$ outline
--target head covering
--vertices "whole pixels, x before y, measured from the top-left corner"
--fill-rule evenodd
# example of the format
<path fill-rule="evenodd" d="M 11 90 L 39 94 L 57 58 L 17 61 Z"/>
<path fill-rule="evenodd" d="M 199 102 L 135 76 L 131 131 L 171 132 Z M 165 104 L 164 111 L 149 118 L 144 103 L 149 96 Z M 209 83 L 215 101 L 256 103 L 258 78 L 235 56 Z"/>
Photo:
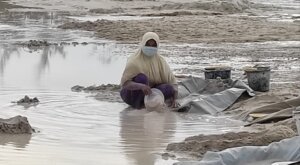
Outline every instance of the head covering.
<path fill-rule="evenodd" d="M 148 32 L 144 34 L 140 47 L 137 52 L 137 53 L 129 57 L 121 80 L 121 85 L 123 85 L 126 81 L 131 80 L 138 74 L 141 73 L 145 74 L 148 78 L 150 85 L 155 85 L 167 83 L 168 84 L 176 84 L 176 79 L 169 66 L 165 60 L 162 56 L 158 54 L 154 56 L 150 57 L 144 55 L 141 49 L 145 45 L 148 40 L 153 39 L 155 40 L 157 44 L 157 48 L 159 48 L 159 38 L 157 34 L 152 32 Z"/>

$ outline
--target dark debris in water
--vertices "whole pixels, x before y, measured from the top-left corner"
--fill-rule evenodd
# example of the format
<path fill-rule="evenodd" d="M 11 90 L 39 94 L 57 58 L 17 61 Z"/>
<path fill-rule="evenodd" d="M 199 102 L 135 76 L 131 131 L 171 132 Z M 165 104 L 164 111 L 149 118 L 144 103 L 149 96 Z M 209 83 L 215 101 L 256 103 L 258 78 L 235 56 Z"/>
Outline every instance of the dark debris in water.
<path fill-rule="evenodd" d="M 33 47 L 46 46 L 50 46 L 50 43 L 44 40 L 45 41 L 34 40 L 30 40 L 27 44 L 28 47 Z"/>
<path fill-rule="evenodd" d="M 122 100 L 120 96 L 119 91 L 121 90 L 121 86 L 120 85 L 112 84 L 101 84 L 103 85 L 95 86 L 91 86 L 85 87 L 78 85 L 72 87 L 71 90 L 74 92 L 88 92 L 95 93 L 97 94 L 90 97 L 94 97 L 97 100 L 101 101 L 114 102 L 122 102 Z"/>
<path fill-rule="evenodd" d="M 49 42 L 45 40 L 29 40 L 29 41 L 18 43 L 16 44 L 19 45 L 26 47 L 35 49 L 37 48 L 46 47 L 54 45 L 55 46 L 60 46 L 71 45 L 76 46 L 80 44 L 83 45 L 88 45 L 88 42 L 81 42 L 83 43 L 75 42 L 70 42 L 72 43 L 66 42 Z"/>
<path fill-rule="evenodd" d="M 89 12 L 99 14 L 106 14 L 119 13 L 123 13 L 124 11 L 124 9 L 122 8 L 116 8 L 110 9 L 99 8 L 95 9 L 90 9 Z"/>
<path fill-rule="evenodd" d="M 13 101 L 13 103 L 22 104 L 38 104 L 40 102 L 37 97 L 31 98 L 29 96 L 25 95 L 24 98 L 21 99 L 17 101 Z"/>
<path fill-rule="evenodd" d="M 4 119 L 0 118 L 0 134 L 30 134 L 35 132 L 34 130 L 29 123 L 26 117 L 20 116 L 16 116 L 8 119 Z"/>
<path fill-rule="evenodd" d="M 170 158 L 174 159 L 175 157 L 176 159 L 176 155 L 169 153 L 166 152 L 161 155 L 162 157 L 162 159 L 167 160 Z"/>
<path fill-rule="evenodd" d="M 120 85 L 112 84 L 101 84 L 103 85 L 95 86 L 91 86 L 85 87 L 78 85 L 72 87 L 71 90 L 75 92 L 79 92 L 83 91 L 87 92 L 91 92 L 106 91 L 118 91 L 122 88 L 121 87 Z"/>
<path fill-rule="evenodd" d="M 4 0 L 0 0 L 0 11 L 4 10 L 7 11 L 9 11 L 6 9 L 20 8 L 35 9 L 41 9 L 43 8 L 36 7 L 22 6 L 14 4 L 12 4 L 8 2 L 7 2 Z"/>

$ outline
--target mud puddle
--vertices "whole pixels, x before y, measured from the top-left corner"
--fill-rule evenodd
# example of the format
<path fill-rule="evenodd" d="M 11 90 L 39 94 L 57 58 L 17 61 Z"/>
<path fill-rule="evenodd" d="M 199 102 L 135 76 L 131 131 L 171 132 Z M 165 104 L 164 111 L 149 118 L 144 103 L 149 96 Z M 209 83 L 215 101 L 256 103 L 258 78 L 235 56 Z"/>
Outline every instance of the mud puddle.
<path fill-rule="evenodd" d="M 0 43 L 12 43 L 14 44 L 18 42 L 23 42 L 31 40 L 46 40 L 50 42 L 60 42 L 64 41 L 71 42 L 79 41 L 84 42 L 94 42 L 96 41 L 92 33 L 88 32 L 80 31 L 74 30 L 76 31 L 68 31 L 55 28 L 64 21 L 68 20 L 67 16 L 70 14 L 67 12 L 4 12 L 0 14 Z M 101 42 L 101 40 L 97 40 L 97 42 Z"/>
<path fill-rule="evenodd" d="M 190 114 L 162 113 L 149 113 L 143 110 L 139 111 L 126 110 L 128 105 L 96 100 L 87 93 L 76 93 L 69 90 L 73 85 L 78 84 L 84 85 L 118 83 L 126 60 L 126 56 L 133 53 L 134 47 L 127 45 L 106 44 L 70 45 L 65 46 L 53 45 L 33 49 L 17 45 L 1 44 L 1 72 L 0 95 L 1 117 L 6 118 L 18 115 L 26 116 L 35 129 L 40 132 L 24 139 L 1 137 L 2 149 L 0 163 L 11 164 L 47 164 L 51 163 L 56 164 L 122 164 L 127 165 L 137 164 L 161 165 L 172 164 L 175 160 L 165 160 L 160 157 L 168 143 L 182 140 L 186 137 L 203 132 L 208 133 L 216 133 L 240 130 L 243 123 L 225 118 L 221 122 L 215 117 Z M 39 98 L 40 104 L 29 107 L 13 104 L 11 101 L 21 98 L 25 95 Z M 14 160 L 18 155 L 18 161 Z"/>
<path fill-rule="evenodd" d="M 25 44 L 18 44 L 28 40 L 22 35 L 18 38 L 5 38 L 0 45 L 1 64 L 0 85 L 1 95 L 0 104 L 1 118 L 7 118 L 17 115 L 27 116 L 31 124 L 39 133 L 23 138 L 1 136 L 2 151 L 0 155 L 0 162 L 6 164 L 58 164 L 125 164 L 155 164 L 159 165 L 171 164 L 176 160 L 165 160 L 160 157 L 168 143 L 181 140 L 188 136 L 201 132 L 211 133 L 226 132 L 240 129 L 243 123 L 227 119 L 221 120 L 226 123 L 216 123 L 214 118 L 194 115 L 169 113 L 162 114 L 150 113 L 143 111 L 127 111 L 127 105 L 120 103 L 115 103 L 96 100 L 87 93 L 76 93 L 71 91 L 71 87 L 78 84 L 84 86 L 105 84 L 107 83 L 118 84 L 126 61 L 126 57 L 133 53 L 138 46 L 129 44 L 117 44 L 111 41 L 101 42 L 103 41 L 90 42 L 86 45 L 58 44 L 43 45 L 35 47 L 29 47 Z M 37 27 L 35 33 L 37 39 L 43 38 L 44 35 L 49 35 L 48 41 L 52 43 L 63 38 L 60 34 L 65 32 L 45 30 L 41 27 Z M 40 104 L 28 107 L 12 103 L 10 102 L 23 97 L 26 95 L 39 98 Z M 86 41 L 82 34 L 70 31 L 65 33 L 70 37 L 64 42 L 70 43 L 68 39 L 73 40 L 74 38 L 81 42 Z M 28 29 L 35 27 L 35 23 L 24 25 Z M 20 30 L 23 24 L 11 25 Z M 24 34 L 32 32 L 24 30 Z M 17 155 L 19 161 L 14 161 Z M 10 29 L 12 34 L 14 29 Z"/>
<path fill-rule="evenodd" d="M 78 93 L 71 92 L 70 88 L 77 84 L 87 86 L 111 83 L 118 84 L 128 56 L 133 53 L 137 47 L 136 45 L 110 43 L 104 44 L 92 44 L 84 45 L 51 45 L 34 49 L 18 45 L 0 44 L 1 60 L 1 79 L 0 83 L 1 95 L 1 117 L 6 118 L 18 115 L 27 116 L 30 122 L 40 133 L 33 134 L 27 141 L 12 140 L 5 138 L 3 144 L 0 162 L 12 164 L 41 164 L 49 162 L 63 164 L 80 164 L 84 163 L 93 164 L 133 164 L 166 165 L 178 161 L 172 159 L 164 160 L 161 156 L 169 143 L 181 141 L 186 137 L 198 134 L 215 134 L 243 130 L 242 122 L 231 120 L 226 117 L 201 116 L 196 114 L 158 113 L 149 113 L 145 111 L 127 110 L 127 106 L 123 103 L 113 103 L 94 99 L 91 94 L 82 92 Z M 272 83 L 276 84 L 280 82 L 288 83 L 295 82 L 299 77 L 299 59 L 297 51 L 298 42 L 271 42 L 272 43 L 224 44 L 220 45 L 200 44 L 189 45 L 179 44 L 162 44 L 161 51 L 177 74 L 203 76 L 202 68 L 213 64 L 225 64 L 234 66 L 233 77 L 238 77 L 242 75 L 242 69 L 245 65 L 266 64 L 271 65 L 273 72 Z M 40 102 L 37 106 L 25 107 L 12 104 L 11 102 L 25 95 L 39 98 Z M 18 155 L 18 163 L 12 160 Z M 294 76 L 285 75 L 290 74 Z"/>

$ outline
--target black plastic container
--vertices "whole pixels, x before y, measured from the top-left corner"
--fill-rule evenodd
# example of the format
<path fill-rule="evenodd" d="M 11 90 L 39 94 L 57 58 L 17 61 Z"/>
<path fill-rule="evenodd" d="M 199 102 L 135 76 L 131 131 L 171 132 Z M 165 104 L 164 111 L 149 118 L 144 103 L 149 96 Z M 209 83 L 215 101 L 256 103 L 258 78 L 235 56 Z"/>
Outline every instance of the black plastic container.
<path fill-rule="evenodd" d="M 209 68 L 205 68 L 204 72 L 205 76 L 205 79 L 217 79 L 215 78 L 220 77 L 222 79 L 230 79 L 231 77 L 231 68 L 227 67 L 207 67 Z"/>
<path fill-rule="evenodd" d="M 269 91 L 270 85 L 270 71 L 271 71 L 270 67 L 255 67 L 255 68 L 251 70 L 252 69 L 245 70 L 245 71 L 247 75 L 248 83 L 250 87 L 251 88 L 255 91 L 265 92 Z"/>

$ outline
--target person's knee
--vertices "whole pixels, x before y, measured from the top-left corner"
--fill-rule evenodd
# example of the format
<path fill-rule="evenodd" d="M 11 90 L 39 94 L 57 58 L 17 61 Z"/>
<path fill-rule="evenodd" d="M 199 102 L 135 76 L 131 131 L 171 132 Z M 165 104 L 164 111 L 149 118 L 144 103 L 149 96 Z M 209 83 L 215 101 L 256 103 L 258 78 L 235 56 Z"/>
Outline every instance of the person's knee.
<path fill-rule="evenodd" d="M 175 91 L 173 87 L 173 86 L 168 84 L 167 86 L 166 84 L 166 91 L 167 89 L 166 96 L 167 98 L 166 99 L 170 98 L 174 96 Z"/>
<path fill-rule="evenodd" d="M 175 91 L 172 85 L 166 84 L 162 84 L 162 85 L 157 86 L 159 87 L 155 87 L 160 90 L 164 95 L 165 99 L 168 99 L 174 96 Z"/>
<path fill-rule="evenodd" d="M 144 101 L 144 95 L 142 91 L 131 91 L 127 89 L 123 89 L 120 91 L 120 95 L 123 101 L 127 104 L 134 108 L 139 109 L 143 108 L 143 103 L 144 105 L 143 99 Z"/>
<path fill-rule="evenodd" d="M 133 81 L 137 83 L 148 84 L 148 77 L 144 74 L 142 73 L 140 73 L 134 77 L 133 80 Z"/>
<path fill-rule="evenodd" d="M 129 99 L 130 101 L 129 97 L 130 97 L 128 94 L 128 90 L 123 88 L 122 90 L 121 88 L 120 94 L 121 98 L 125 103 L 129 104 Z"/>

